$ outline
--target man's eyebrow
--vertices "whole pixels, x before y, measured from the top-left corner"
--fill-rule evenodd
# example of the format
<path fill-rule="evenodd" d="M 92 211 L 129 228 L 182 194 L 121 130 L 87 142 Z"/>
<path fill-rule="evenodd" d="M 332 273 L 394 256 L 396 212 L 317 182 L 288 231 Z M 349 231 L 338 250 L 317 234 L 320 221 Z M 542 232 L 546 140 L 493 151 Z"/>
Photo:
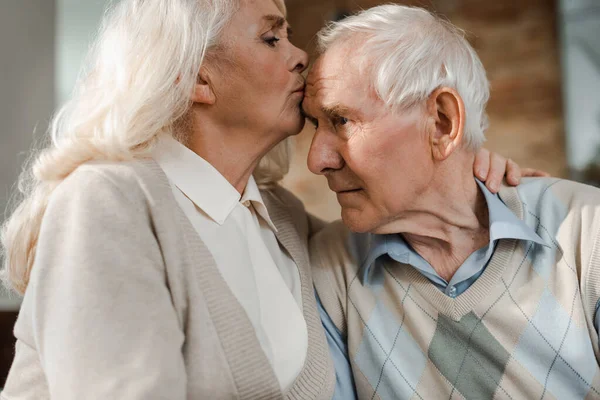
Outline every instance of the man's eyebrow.
<path fill-rule="evenodd" d="M 353 110 L 345 106 L 343 106 L 339 104 L 333 104 L 335 105 L 321 107 L 321 111 L 325 114 L 330 117 L 335 117 L 343 115 L 347 115 L 353 113 Z"/>
<path fill-rule="evenodd" d="M 353 109 L 339 104 L 335 104 L 330 106 L 323 106 L 319 109 L 323 113 L 330 119 L 334 119 L 344 115 L 350 116 L 357 113 Z M 305 108 L 302 102 L 301 112 L 302 116 L 312 122 L 316 125 L 317 118 L 311 115 Z"/>

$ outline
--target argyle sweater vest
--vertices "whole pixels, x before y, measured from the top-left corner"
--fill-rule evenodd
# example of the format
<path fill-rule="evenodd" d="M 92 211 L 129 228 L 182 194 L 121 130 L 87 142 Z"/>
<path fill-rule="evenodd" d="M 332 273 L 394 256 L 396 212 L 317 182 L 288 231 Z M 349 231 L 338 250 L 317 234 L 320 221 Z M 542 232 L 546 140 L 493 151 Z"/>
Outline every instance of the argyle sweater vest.
<path fill-rule="evenodd" d="M 598 336 L 594 326 L 594 317 L 600 293 L 600 190 L 573 182 L 556 179 L 527 179 L 517 188 L 503 187 L 499 195 L 506 205 L 540 235 L 549 246 L 518 240 L 501 240 L 484 272 L 470 288 L 454 299 L 447 296 L 411 266 L 395 262 L 387 256 L 369 271 L 368 280 L 362 276 L 371 235 L 350 233 L 339 223 L 331 225 L 312 239 L 314 282 L 325 309 L 347 341 L 349 356 L 359 399 L 600 399 L 600 380 Z"/>

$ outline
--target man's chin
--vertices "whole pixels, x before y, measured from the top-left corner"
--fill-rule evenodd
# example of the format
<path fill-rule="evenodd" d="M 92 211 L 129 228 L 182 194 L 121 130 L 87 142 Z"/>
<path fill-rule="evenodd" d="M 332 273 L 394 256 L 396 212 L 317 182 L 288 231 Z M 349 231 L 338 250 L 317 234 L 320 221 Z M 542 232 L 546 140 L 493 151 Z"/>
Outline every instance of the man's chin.
<path fill-rule="evenodd" d="M 342 207 L 341 217 L 343 222 L 347 228 L 356 233 L 366 233 L 375 227 L 373 224 L 366 223 L 365 219 L 360 210 Z"/>

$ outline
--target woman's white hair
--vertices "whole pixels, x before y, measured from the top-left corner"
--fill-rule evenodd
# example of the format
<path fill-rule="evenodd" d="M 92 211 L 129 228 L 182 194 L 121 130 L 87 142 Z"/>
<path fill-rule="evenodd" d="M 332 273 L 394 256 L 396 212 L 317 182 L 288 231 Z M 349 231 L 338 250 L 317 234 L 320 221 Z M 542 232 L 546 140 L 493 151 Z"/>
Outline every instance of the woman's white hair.
<path fill-rule="evenodd" d="M 456 89 L 464 102 L 466 111 L 465 144 L 473 150 L 478 149 L 485 140 L 485 131 L 489 125 L 485 109 L 489 96 L 489 85 L 484 68 L 477 54 L 464 37 L 464 32 L 448 22 L 421 8 L 390 4 L 374 7 L 342 20 L 330 24 L 319 33 L 319 49 L 322 53 L 335 44 L 344 43 L 359 36 L 364 39 L 359 48 L 353 51 L 361 54 L 371 77 L 371 83 L 378 96 L 391 108 L 395 110 L 405 109 L 422 102 L 437 88 L 444 86 Z"/>
<path fill-rule="evenodd" d="M 163 133 L 175 135 L 176 128 L 190 109 L 190 97 L 204 59 L 218 44 L 221 33 L 239 7 L 240 0 L 122 0 L 107 11 L 96 42 L 92 48 L 71 99 L 57 113 L 49 129 L 49 143 L 42 150 L 34 151 L 19 180 L 17 206 L 2 227 L 1 237 L 4 267 L 2 273 L 5 284 L 21 294 L 25 293 L 34 259 L 41 222 L 53 189 L 80 165 L 91 160 L 106 160 L 119 161 L 148 156 L 158 134 Z M 258 182 L 264 184 L 281 179 L 288 169 L 288 143 L 282 143 L 273 149 L 261 162 L 256 172 Z M 282 0 L 276 0 L 276 4 L 285 14 L 285 7 Z"/>

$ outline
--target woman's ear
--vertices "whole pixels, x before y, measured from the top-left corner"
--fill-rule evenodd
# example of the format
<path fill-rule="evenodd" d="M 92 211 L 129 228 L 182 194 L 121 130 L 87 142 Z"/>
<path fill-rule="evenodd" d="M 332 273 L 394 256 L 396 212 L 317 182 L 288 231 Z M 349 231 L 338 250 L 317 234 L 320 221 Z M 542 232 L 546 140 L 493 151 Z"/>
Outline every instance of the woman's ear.
<path fill-rule="evenodd" d="M 427 103 L 427 109 L 429 114 L 433 119 L 435 123 L 429 133 L 433 156 L 437 161 L 442 161 L 448 158 L 455 150 L 461 146 L 464 134 L 465 110 L 464 103 L 456 90 L 446 87 L 442 87 L 435 90 L 430 96 Z"/>
<path fill-rule="evenodd" d="M 210 82 L 210 74 L 208 70 L 204 67 L 202 67 L 198 74 L 196 83 L 192 94 L 191 99 L 194 103 L 199 103 L 208 105 L 212 105 L 216 102 L 216 97 Z"/>

